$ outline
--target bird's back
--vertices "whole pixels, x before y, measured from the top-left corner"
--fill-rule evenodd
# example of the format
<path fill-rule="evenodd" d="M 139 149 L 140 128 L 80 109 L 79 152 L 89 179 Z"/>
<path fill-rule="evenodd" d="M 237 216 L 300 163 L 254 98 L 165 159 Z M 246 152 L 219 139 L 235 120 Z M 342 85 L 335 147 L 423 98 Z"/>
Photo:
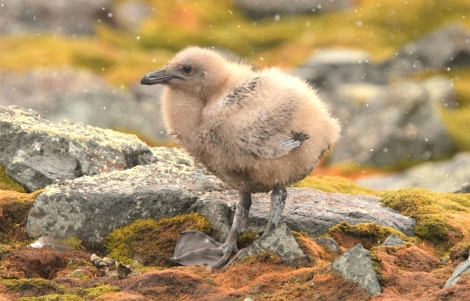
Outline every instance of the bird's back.
<path fill-rule="evenodd" d="M 325 150 L 334 144 L 339 134 L 339 123 L 330 116 L 326 107 L 311 88 L 303 81 L 283 73 L 277 69 L 266 69 L 248 78 L 243 82 L 231 88 L 216 101 L 206 108 L 202 127 L 198 131 L 199 143 L 196 157 L 218 176 L 233 187 L 242 190 L 251 192 L 268 191 L 277 185 L 288 185 L 300 180 L 310 173 Z"/>

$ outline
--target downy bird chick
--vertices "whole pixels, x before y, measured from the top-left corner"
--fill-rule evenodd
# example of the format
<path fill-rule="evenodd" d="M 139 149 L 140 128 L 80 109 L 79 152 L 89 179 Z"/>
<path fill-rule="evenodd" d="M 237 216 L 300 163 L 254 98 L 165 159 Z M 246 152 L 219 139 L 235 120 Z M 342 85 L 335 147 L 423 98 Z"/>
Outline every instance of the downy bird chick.
<path fill-rule="evenodd" d="M 320 158 L 338 140 L 340 128 L 338 121 L 331 116 L 327 108 L 312 88 L 302 80 L 287 74 L 274 67 L 254 72 L 250 66 L 229 61 L 215 51 L 191 46 L 178 53 L 163 69 L 146 74 L 140 82 L 146 85 L 161 84 L 165 86 L 162 100 L 164 117 L 168 130 L 196 160 L 204 164 L 207 168 L 228 185 L 238 190 L 240 195 L 231 229 L 224 244 L 218 243 L 200 233 L 187 232 L 189 241 L 178 242 L 173 260 L 182 264 L 205 264 L 213 268 L 222 267 L 228 262 L 232 254 L 238 251 L 236 242 L 247 220 L 252 200 L 251 193 L 272 191 L 270 214 L 263 236 L 268 235 L 278 225 L 287 195 L 286 186 L 296 182 L 310 174 Z M 206 245 L 197 243 L 211 241 Z"/>

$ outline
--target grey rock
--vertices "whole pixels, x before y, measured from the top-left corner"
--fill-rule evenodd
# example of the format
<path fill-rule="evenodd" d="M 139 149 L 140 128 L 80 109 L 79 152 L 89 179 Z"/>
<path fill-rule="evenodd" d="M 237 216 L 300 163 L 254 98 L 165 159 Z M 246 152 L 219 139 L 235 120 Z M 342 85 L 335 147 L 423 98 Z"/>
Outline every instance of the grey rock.
<path fill-rule="evenodd" d="M 438 162 L 428 162 L 420 164 L 398 173 L 387 175 L 378 175 L 363 177 L 357 180 L 356 184 L 378 190 L 397 189 L 411 187 L 420 187 L 439 192 L 448 192 L 459 191 L 462 187 L 470 178 L 470 153 L 464 152 L 456 155 L 451 159 Z"/>
<path fill-rule="evenodd" d="M 144 87 L 133 86 L 130 92 L 111 85 L 95 74 L 88 71 L 68 68 L 58 69 L 35 69 L 22 73 L 0 71 L 0 96 L 0 105 L 16 105 L 38 111 L 44 118 L 54 121 L 66 120 L 83 123 L 104 128 L 123 130 L 134 133 L 138 133 L 143 137 L 156 142 L 169 140 L 160 112 L 161 110 L 159 99 L 162 90 L 160 86 Z"/>
<path fill-rule="evenodd" d="M 378 282 L 377 277 L 372 264 L 369 251 L 364 248 L 359 244 L 347 251 L 332 264 L 332 268 L 344 278 L 356 282 L 361 287 L 366 290 L 367 293 L 372 296 L 381 292 L 381 288 Z"/>
<path fill-rule="evenodd" d="M 335 254 L 340 254 L 340 248 L 338 244 L 334 239 L 326 237 L 322 238 L 319 238 L 315 239 L 316 243 L 325 247 L 332 252 L 337 253 Z"/>
<path fill-rule="evenodd" d="M 39 32 L 50 32 L 58 34 L 90 34 L 94 32 L 94 27 L 101 22 L 108 22 L 109 18 L 111 0 L 94 0 L 72 1 L 63 1 L 59 0 L 51 1 L 21 0 L 3 0 L 0 9 L 0 34 L 31 32 L 35 34 Z"/>
<path fill-rule="evenodd" d="M 388 236 L 382 244 L 384 246 L 395 246 L 404 245 L 405 243 L 401 238 L 396 235 L 392 234 Z"/>
<path fill-rule="evenodd" d="M 115 266 L 116 262 L 111 258 L 107 257 L 99 257 L 98 255 L 94 254 L 92 254 L 90 258 L 90 262 L 95 266 L 99 268 L 110 266 Z"/>
<path fill-rule="evenodd" d="M 455 284 L 459 279 L 462 274 L 466 273 L 470 273 L 470 256 L 468 259 L 457 266 L 453 273 L 447 280 L 445 284 L 445 287 L 451 286 Z"/>
<path fill-rule="evenodd" d="M 120 170 L 132 167 L 139 164 L 147 164 L 153 160 L 153 156 L 148 146 L 132 135 L 128 135 L 109 130 L 101 129 L 78 123 L 64 121 L 54 123 L 42 118 L 38 113 L 13 106 L 0 106 L 0 162 L 5 168 L 9 176 L 13 178 L 31 192 L 63 179 L 73 179 L 85 175 L 92 175 L 115 170 Z"/>
<path fill-rule="evenodd" d="M 73 180 L 65 180 L 47 187 L 44 192 L 38 196 L 28 215 L 26 226 L 26 231 L 30 237 L 38 237 L 48 232 L 53 237 L 76 237 L 83 240 L 84 245 L 92 247 L 99 245 L 105 236 L 114 229 L 127 225 L 138 219 L 153 218 L 157 220 L 166 217 L 170 217 L 190 212 L 190 208 L 196 201 L 199 195 L 211 189 L 218 189 L 219 182 L 215 177 L 206 175 L 198 170 L 183 164 L 177 165 L 164 160 L 155 162 L 149 165 L 135 167 L 131 169 L 100 174 L 92 177 L 86 176 Z"/>
<path fill-rule="evenodd" d="M 246 256 L 253 256 L 267 251 L 279 256 L 284 264 L 299 266 L 303 266 L 308 263 L 308 259 L 296 241 L 286 224 L 282 223 L 270 234 L 255 241 L 245 249 L 241 251 L 241 254 L 237 254 L 236 262 L 241 260 Z"/>
<path fill-rule="evenodd" d="M 344 48 L 329 48 L 318 50 L 300 67 L 291 71 L 295 75 L 305 79 L 311 83 L 317 88 L 327 90 L 333 90 L 342 84 L 353 83 L 361 83 L 365 82 L 377 84 L 384 84 L 387 80 L 379 66 L 372 62 L 369 54 L 361 50 Z"/>
<path fill-rule="evenodd" d="M 470 32 L 465 27 L 458 25 L 451 25 L 435 30 L 418 40 L 405 45 L 394 57 L 384 63 L 382 68 L 387 76 L 396 77 L 428 69 L 442 70 L 459 66 L 470 66 Z"/>
<path fill-rule="evenodd" d="M 325 12 L 344 9 L 353 6 L 353 1 L 349 0 L 297 0 L 293 1 L 271 0 L 258 0 L 254 1 L 246 0 L 234 0 L 234 5 L 241 9 L 249 16 L 255 18 L 271 17 L 277 15 L 308 14 Z"/>
<path fill-rule="evenodd" d="M 470 183 L 467 182 L 463 184 L 461 188 L 453 192 L 458 193 L 470 193 Z"/>
<path fill-rule="evenodd" d="M 132 223 L 135 219 L 150 218 L 157 219 L 193 212 L 199 212 L 218 228 L 217 240 L 224 241 L 229 230 L 234 212 L 234 205 L 238 199 L 238 192 L 234 190 L 221 190 L 225 187 L 220 181 L 196 165 L 176 164 L 175 161 L 184 160 L 184 156 L 174 160 L 160 159 L 156 159 L 152 164 L 135 167 L 131 169 L 78 178 L 74 180 L 65 180 L 47 187 L 43 193 L 38 196 L 27 218 L 26 231 L 30 237 L 48 236 L 55 237 L 76 237 L 82 240 L 85 245 L 99 245 L 105 236 L 114 229 Z M 375 222 L 379 224 L 393 227 L 409 235 L 413 234 L 414 220 L 381 206 L 377 197 L 323 192 L 311 189 L 288 188 L 289 194 L 282 221 L 286 223 L 290 229 L 307 232 L 310 236 L 316 236 L 326 233 L 330 227 L 342 221 L 352 224 L 364 222 Z M 258 194 L 253 196 L 253 202 L 249 220 L 246 230 L 262 232 L 267 220 L 270 198 L 268 194 Z M 166 154 L 165 148 L 159 148 Z"/>
<path fill-rule="evenodd" d="M 145 19 L 151 16 L 152 10 L 148 5 L 141 1 L 122 1 L 113 4 L 114 6 L 113 21 L 118 27 L 130 32 L 136 33 L 142 24 Z"/>
<path fill-rule="evenodd" d="M 343 126 L 342 138 L 335 147 L 331 159 L 334 163 L 348 161 L 365 165 L 382 167 L 393 166 L 407 160 L 416 162 L 442 158 L 450 155 L 454 149 L 452 141 L 443 123 L 439 109 L 429 97 L 425 87 L 421 83 L 406 81 L 400 81 L 389 87 L 380 85 L 360 84 L 342 85 L 333 93 L 326 96 L 335 104 L 331 106 L 335 116 L 342 120 Z"/>

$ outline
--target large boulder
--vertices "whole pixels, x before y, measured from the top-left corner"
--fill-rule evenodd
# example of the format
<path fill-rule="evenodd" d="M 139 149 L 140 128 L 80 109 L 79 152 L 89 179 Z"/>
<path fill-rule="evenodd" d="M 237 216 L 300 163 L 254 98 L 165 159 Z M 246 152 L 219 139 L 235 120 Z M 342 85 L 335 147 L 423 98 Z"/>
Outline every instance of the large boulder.
<path fill-rule="evenodd" d="M 363 83 L 365 82 L 377 84 L 385 84 L 387 80 L 382 70 L 372 60 L 370 56 L 367 52 L 358 49 L 338 48 L 326 48 L 315 51 L 307 61 L 297 68 L 291 71 L 291 73 L 304 79 L 311 83 L 316 88 L 329 91 L 334 90 L 340 85 L 352 83 Z"/>
<path fill-rule="evenodd" d="M 420 187 L 439 192 L 453 192 L 461 189 L 464 184 L 470 182 L 470 153 L 459 153 L 451 159 L 439 162 L 427 162 L 420 164 L 398 173 L 387 175 L 374 175 L 361 178 L 355 182 L 359 185 L 379 190 L 386 190 L 399 189 L 409 187 Z"/>
<path fill-rule="evenodd" d="M 152 141 L 169 140 L 161 117 L 159 97 L 161 93 L 161 85 L 156 85 L 145 89 L 133 88 L 131 93 L 111 85 L 95 74 L 88 71 L 68 68 L 61 68 L 57 69 L 33 69 L 23 73 L 0 71 L 0 105 L 16 105 L 36 110 L 43 116 L 52 121 L 70 120 L 104 128 L 118 129 L 140 134 L 142 136 Z"/>
<path fill-rule="evenodd" d="M 389 86 L 366 84 L 352 84 L 339 86 L 334 93 L 326 94 L 326 99 L 335 104 L 331 106 L 333 113 L 342 123 L 342 138 L 335 147 L 331 157 L 332 162 L 340 162 L 349 161 L 369 166 L 384 167 L 411 162 L 417 162 L 448 157 L 454 149 L 452 140 L 444 125 L 438 104 L 440 100 L 432 99 L 431 96 L 442 95 L 434 91 L 432 95 L 423 83 L 408 81 L 401 81 Z"/>
<path fill-rule="evenodd" d="M 89 34 L 93 33 L 95 25 L 100 22 L 105 22 L 112 17 L 109 11 L 111 0 L 98 0 L 64 1 L 59 0 L 49 1 L 23 0 L 3 0 L 0 9 L 0 34 L 9 33 L 31 32 L 35 34 L 39 32 L 50 32 L 58 34 Z"/>
<path fill-rule="evenodd" d="M 441 70 L 461 66 L 470 66 L 470 31 L 465 27 L 458 25 L 450 25 L 433 31 L 420 39 L 407 44 L 393 57 L 382 64 L 382 69 L 387 76 L 396 77 L 428 69 Z"/>
<path fill-rule="evenodd" d="M 219 230 L 216 234 L 216 239 L 224 240 L 230 228 L 234 212 L 234 205 L 238 199 L 238 191 L 226 189 L 220 181 L 203 169 L 186 160 L 180 151 L 175 151 L 176 158 L 172 159 L 166 148 L 160 148 L 154 152 L 156 162 L 148 165 L 138 166 L 131 169 L 84 177 L 73 180 L 65 180 L 47 187 L 43 193 L 38 196 L 27 218 L 26 229 L 29 236 L 34 237 L 44 236 L 55 237 L 77 237 L 88 245 L 99 245 L 107 234 L 114 229 L 132 223 L 135 219 L 150 218 L 157 219 L 193 212 L 198 212 L 205 217 Z M 304 231 L 314 236 L 326 233 L 330 227 L 342 221 L 346 221 L 351 224 L 366 222 L 375 222 L 379 224 L 394 227 L 409 235 L 413 234 L 414 220 L 389 209 L 382 207 L 377 197 L 323 192 L 304 188 L 288 188 L 289 193 L 282 221 L 286 223 L 291 230 Z M 266 224 L 269 209 L 270 195 L 258 194 L 254 196 L 247 231 L 262 231 Z"/>
<path fill-rule="evenodd" d="M 109 171 L 126 169 L 139 164 L 148 164 L 154 159 L 150 148 L 135 136 L 98 128 L 83 124 L 64 121 L 54 123 L 41 117 L 37 112 L 13 106 L 0 106 L 0 164 L 4 166 L 9 176 L 16 180 L 30 192 L 44 187 L 62 179 L 72 179 L 86 175 L 93 175 Z"/>

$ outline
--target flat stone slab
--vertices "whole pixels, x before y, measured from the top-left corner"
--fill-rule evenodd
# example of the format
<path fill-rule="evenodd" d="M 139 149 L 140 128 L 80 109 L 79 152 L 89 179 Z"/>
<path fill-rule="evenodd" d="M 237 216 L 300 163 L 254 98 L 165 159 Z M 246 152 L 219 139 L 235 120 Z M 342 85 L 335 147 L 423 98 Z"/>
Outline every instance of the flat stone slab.
<path fill-rule="evenodd" d="M 76 237 L 82 240 L 84 244 L 93 245 L 100 244 L 106 235 L 114 229 L 131 223 L 137 219 L 170 217 L 191 212 L 198 212 L 207 218 L 220 232 L 214 236 L 219 240 L 224 240 L 230 228 L 234 212 L 234 205 L 238 199 L 238 192 L 234 190 L 223 190 L 223 184 L 216 178 L 203 170 L 189 165 L 162 160 L 151 164 L 139 166 L 126 170 L 81 177 L 74 180 L 64 180 L 49 186 L 37 198 L 27 218 L 26 231 L 30 237 Z M 295 231 L 304 231 L 313 236 L 323 234 L 332 226 L 342 221 L 353 223 L 372 222 L 393 227 L 409 235 L 413 234 L 414 220 L 387 208 L 381 206 L 377 197 L 323 192 L 306 188 L 288 188 L 288 197 L 282 221 Z M 267 221 L 270 198 L 270 194 L 258 194 L 254 196 L 247 230 L 262 231 Z"/>

